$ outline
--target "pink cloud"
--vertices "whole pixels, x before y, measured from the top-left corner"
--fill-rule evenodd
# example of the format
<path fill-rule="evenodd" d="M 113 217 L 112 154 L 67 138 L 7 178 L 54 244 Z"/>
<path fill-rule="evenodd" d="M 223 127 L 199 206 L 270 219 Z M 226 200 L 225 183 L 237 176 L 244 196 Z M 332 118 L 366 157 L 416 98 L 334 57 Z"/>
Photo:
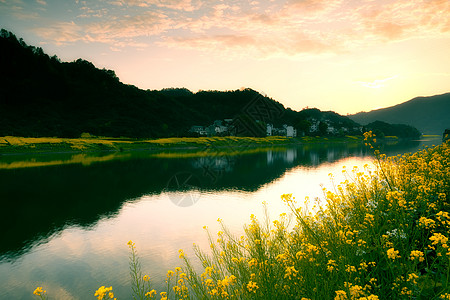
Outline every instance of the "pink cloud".
<path fill-rule="evenodd" d="M 89 41 L 88 37 L 84 34 L 82 28 L 78 25 L 73 22 L 59 22 L 47 27 L 38 27 L 33 30 L 37 35 L 47 40 L 51 40 L 57 45 L 63 45 L 79 41 Z"/>
<path fill-rule="evenodd" d="M 193 11 L 199 7 L 199 0 L 195 4 L 193 0 L 118 0 L 116 1 L 111 1 L 110 4 L 124 6 L 150 7 L 151 6 L 161 7 L 168 8 L 176 10 L 189 11 Z"/>
<path fill-rule="evenodd" d="M 157 12 L 148 11 L 142 14 L 134 16 L 130 16 L 119 18 L 113 18 L 107 21 L 96 22 L 85 26 L 86 32 L 100 39 L 104 38 L 109 39 L 126 38 L 144 36 L 150 36 L 157 35 L 169 29 L 172 23 L 172 22 L 165 14 Z"/>

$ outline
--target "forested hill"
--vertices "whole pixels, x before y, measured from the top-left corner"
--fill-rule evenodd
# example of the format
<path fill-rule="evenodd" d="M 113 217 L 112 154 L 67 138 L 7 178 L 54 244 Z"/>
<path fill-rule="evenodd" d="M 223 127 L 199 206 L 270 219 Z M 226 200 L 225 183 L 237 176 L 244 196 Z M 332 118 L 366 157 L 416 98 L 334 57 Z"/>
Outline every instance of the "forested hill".
<path fill-rule="evenodd" d="M 11 32 L 0 30 L 0 135 L 78 137 L 84 132 L 100 136 L 148 138 L 153 137 L 184 136 L 193 125 L 207 126 L 216 120 L 233 119 L 237 135 L 255 136 L 265 134 L 265 124 L 271 123 L 277 126 L 284 124 L 293 125 L 301 130 L 314 121 L 318 122 L 327 120 L 327 125 L 355 128 L 359 125 L 348 118 L 332 112 L 322 112 L 316 109 L 311 109 L 298 112 L 286 108 L 281 104 L 250 89 L 223 92 L 213 91 L 201 91 L 193 93 L 186 89 L 167 89 L 159 91 L 142 90 L 134 86 L 121 83 L 113 71 L 97 68 L 90 62 L 80 59 L 73 62 L 61 62 L 56 56 L 50 57 L 40 48 L 27 45 L 22 39 L 17 39 Z"/>
<path fill-rule="evenodd" d="M 428 97 L 418 97 L 398 105 L 382 109 L 375 110 L 368 112 L 363 112 L 348 116 L 353 120 L 364 125 L 376 121 L 382 121 L 390 123 L 398 123 L 407 124 L 415 127 L 425 134 L 442 134 L 446 128 L 450 128 L 450 93 L 439 95 Z"/>

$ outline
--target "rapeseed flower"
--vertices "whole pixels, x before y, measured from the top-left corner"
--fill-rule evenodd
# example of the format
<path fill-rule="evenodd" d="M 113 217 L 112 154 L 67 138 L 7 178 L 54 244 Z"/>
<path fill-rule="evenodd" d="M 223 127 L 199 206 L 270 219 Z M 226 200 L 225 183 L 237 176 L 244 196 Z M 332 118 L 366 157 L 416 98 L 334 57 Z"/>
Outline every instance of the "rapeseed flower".
<path fill-rule="evenodd" d="M 43 296 L 46 292 L 42 287 L 38 287 L 34 290 L 33 294 L 39 296 Z"/>
<path fill-rule="evenodd" d="M 412 250 L 410 255 L 410 259 L 413 260 L 418 260 L 419 262 L 423 262 L 424 260 L 424 253 L 422 251 L 416 250 Z"/>
<path fill-rule="evenodd" d="M 395 259 L 400 258 L 399 253 L 399 251 L 394 249 L 395 248 L 391 248 L 387 250 L 387 254 L 390 259 L 395 260 Z"/>

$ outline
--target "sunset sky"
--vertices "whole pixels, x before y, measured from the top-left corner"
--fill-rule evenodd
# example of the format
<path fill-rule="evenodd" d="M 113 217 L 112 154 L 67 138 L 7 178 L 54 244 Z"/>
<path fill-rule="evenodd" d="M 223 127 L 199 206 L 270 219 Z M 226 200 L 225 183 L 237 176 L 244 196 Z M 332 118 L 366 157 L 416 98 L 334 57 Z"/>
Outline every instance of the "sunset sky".
<path fill-rule="evenodd" d="M 234 90 L 243 87 L 250 87 L 296 110 L 309 106 L 345 114 L 395 105 L 417 96 L 426 96 L 450 92 L 450 0 L 262 0 L 258 1 L 236 0 L 226 1 L 208 0 L 0 0 L 0 26 L 23 38 L 27 44 L 42 47 L 48 55 L 57 55 L 63 62 L 81 58 L 91 61 L 98 67 L 114 70 L 122 82 L 144 89 L 160 89 L 170 87 L 185 87 L 195 92 L 199 90 Z"/>

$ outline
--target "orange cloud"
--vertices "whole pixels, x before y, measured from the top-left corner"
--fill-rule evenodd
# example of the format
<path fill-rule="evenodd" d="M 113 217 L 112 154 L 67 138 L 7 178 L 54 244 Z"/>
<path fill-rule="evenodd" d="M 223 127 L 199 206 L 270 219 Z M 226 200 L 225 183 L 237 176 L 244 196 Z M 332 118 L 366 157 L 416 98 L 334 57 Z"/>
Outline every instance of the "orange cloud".
<path fill-rule="evenodd" d="M 171 47 L 195 49 L 220 53 L 232 53 L 236 56 L 256 55 L 262 57 L 283 55 L 289 57 L 307 54 L 351 52 L 375 44 L 406 39 L 448 35 L 450 31 L 450 0 L 440 0 L 413 1 L 407 0 L 376 1 L 364 0 L 354 1 L 332 0 L 294 0 L 251 3 L 240 0 L 229 2 L 215 0 L 207 1 L 195 0 L 116 0 L 108 2 L 127 12 L 130 7 L 135 7 L 131 14 L 115 15 L 112 11 L 94 10 L 84 6 L 85 20 L 97 14 L 108 18 L 95 20 L 84 25 L 77 25 L 73 23 L 56 23 L 46 28 L 37 29 L 39 35 L 58 44 L 82 40 L 88 42 L 95 41 L 109 44 L 117 49 L 118 45 L 127 45 L 143 48 L 144 44 L 134 41 L 137 37 L 151 36 L 160 45 Z"/>
<path fill-rule="evenodd" d="M 314 12 L 328 10 L 335 8 L 343 1 L 341 0 L 290 0 L 285 4 L 285 9 L 291 11 L 295 11 L 296 13 L 301 12 Z"/>

